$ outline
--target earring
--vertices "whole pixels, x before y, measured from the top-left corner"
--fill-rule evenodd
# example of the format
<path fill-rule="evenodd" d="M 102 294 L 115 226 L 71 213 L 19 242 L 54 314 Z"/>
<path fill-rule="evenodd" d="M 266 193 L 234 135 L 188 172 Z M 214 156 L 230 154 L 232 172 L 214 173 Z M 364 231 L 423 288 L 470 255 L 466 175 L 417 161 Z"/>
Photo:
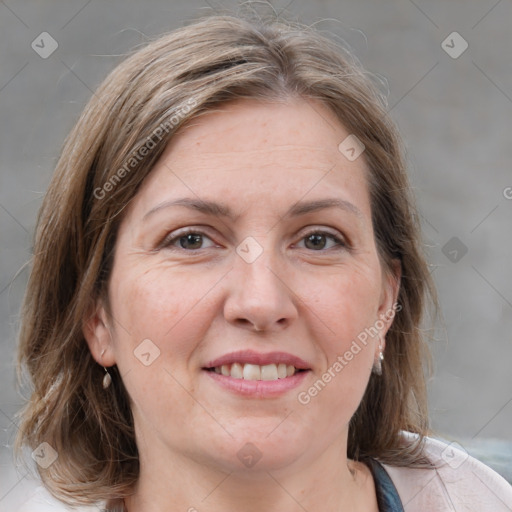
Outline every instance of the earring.
<path fill-rule="evenodd" d="M 112 378 L 110 374 L 107 369 L 108 368 L 103 367 L 105 371 L 105 374 L 103 378 L 102 384 L 104 389 L 106 389 L 111 385 L 112 379 Z M 100 356 L 101 360 L 105 350 L 105 349 L 104 348 Z"/>
<path fill-rule="evenodd" d="M 376 375 L 381 376 L 382 374 L 382 362 L 384 359 L 383 351 L 382 346 L 382 340 L 381 338 L 379 345 L 379 354 L 376 361 L 375 362 L 372 370 Z"/>
<path fill-rule="evenodd" d="M 106 372 L 103 378 L 103 380 L 102 384 L 104 389 L 107 389 L 110 385 L 112 381 L 112 378 L 110 374 L 106 368 L 104 367 L 105 372 Z"/>

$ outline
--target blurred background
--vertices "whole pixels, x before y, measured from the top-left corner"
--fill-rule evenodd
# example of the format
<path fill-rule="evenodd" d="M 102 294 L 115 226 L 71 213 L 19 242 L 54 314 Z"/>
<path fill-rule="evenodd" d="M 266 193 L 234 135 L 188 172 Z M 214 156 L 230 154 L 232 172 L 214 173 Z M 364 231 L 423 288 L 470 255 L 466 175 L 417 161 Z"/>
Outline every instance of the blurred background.
<path fill-rule="evenodd" d="M 433 332 L 434 376 L 429 384 L 432 425 L 437 435 L 451 441 L 487 463 L 512 482 L 512 108 L 512 3 L 500 0 L 282 0 L 271 0 L 274 9 L 288 17 L 316 26 L 345 41 L 366 68 L 387 83 L 389 109 L 406 142 L 411 182 L 415 190 L 423 228 L 425 248 L 438 289 L 443 316 Z M 14 415 L 23 401 L 16 389 L 14 366 L 20 304 L 27 280 L 32 238 L 37 212 L 65 138 L 96 87 L 126 53 L 146 40 L 178 27 L 198 16 L 225 8 L 236 10 L 238 2 L 195 0 L 184 2 L 164 0 L 1 0 L 0 9 L 0 349 L 0 511 L 14 511 L 37 485 L 24 469 L 13 466 L 12 445 L 17 426 Z"/>

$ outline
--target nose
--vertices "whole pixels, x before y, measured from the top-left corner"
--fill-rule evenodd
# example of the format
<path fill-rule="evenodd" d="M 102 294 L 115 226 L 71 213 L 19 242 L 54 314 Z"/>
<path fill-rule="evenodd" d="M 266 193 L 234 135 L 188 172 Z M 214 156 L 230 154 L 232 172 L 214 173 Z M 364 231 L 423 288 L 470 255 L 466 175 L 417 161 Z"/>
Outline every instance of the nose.
<path fill-rule="evenodd" d="M 239 327 L 254 331 L 277 331 L 287 328 L 298 316 L 298 311 L 296 306 L 297 298 L 292 289 L 293 283 L 289 283 L 289 273 L 285 271 L 283 265 L 277 265 L 275 258 L 269 257 L 268 251 L 264 251 L 254 262 L 248 263 L 237 256 L 234 270 L 230 274 L 229 293 L 224 305 L 224 316 L 227 321 Z"/>

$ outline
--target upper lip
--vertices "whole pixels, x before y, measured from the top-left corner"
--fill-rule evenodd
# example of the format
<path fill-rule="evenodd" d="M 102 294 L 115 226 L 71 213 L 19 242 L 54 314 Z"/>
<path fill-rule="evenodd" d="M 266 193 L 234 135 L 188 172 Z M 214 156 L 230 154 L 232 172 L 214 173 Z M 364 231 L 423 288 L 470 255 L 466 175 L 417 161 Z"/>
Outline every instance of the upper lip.
<path fill-rule="evenodd" d="M 228 353 L 212 361 L 208 362 L 205 368 L 212 368 L 235 363 L 245 363 L 263 366 L 274 363 L 275 364 L 283 363 L 287 365 L 292 365 L 296 368 L 305 370 L 310 369 L 310 365 L 305 361 L 299 357 L 285 352 L 277 352 L 261 353 L 250 350 L 245 350 Z"/>

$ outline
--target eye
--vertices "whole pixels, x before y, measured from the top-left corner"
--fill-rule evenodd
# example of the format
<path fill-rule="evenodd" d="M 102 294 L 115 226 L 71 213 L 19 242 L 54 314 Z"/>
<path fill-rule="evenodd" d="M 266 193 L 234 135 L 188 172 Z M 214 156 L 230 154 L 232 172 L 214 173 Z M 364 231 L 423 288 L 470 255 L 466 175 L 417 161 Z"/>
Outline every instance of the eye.
<path fill-rule="evenodd" d="M 216 245 L 206 234 L 196 229 L 190 228 L 177 233 L 172 233 L 164 239 L 160 245 L 161 248 L 165 248 L 192 251 L 213 247 Z M 322 252 L 328 249 L 343 248 L 347 248 L 347 244 L 338 236 L 329 232 L 319 230 L 315 230 L 304 235 L 298 245 L 304 242 L 304 248 L 318 252 Z M 205 241 L 210 242 L 205 246 Z"/>
<path fill-rule="evenodd" d="M 337 236 L 331 233 L 323 231 L 318 230 L 316 231 L 312 231 L 306 234 L 301 240 L 301 242 L 304 241 L 304 246 L 308 249 L 316 251 L 320 251 L 331 248 L 335 247 L 342 248 L 346 248 L 347 244 Z M 331 245 L 327 248 L 329 239 L 331 241 Z"/>
<path fill-rule="evenodd" d="M 161 247 L 166 248 L 174 248 L 186 250 L 197 250 L 215 246 L 214 242 L 205 234 L 198 230 L 188 229 L 177 234 L 171 234 L 163 240 Z M 212 243 L 204 247 L 204 240 L 208 240 Z"/>

